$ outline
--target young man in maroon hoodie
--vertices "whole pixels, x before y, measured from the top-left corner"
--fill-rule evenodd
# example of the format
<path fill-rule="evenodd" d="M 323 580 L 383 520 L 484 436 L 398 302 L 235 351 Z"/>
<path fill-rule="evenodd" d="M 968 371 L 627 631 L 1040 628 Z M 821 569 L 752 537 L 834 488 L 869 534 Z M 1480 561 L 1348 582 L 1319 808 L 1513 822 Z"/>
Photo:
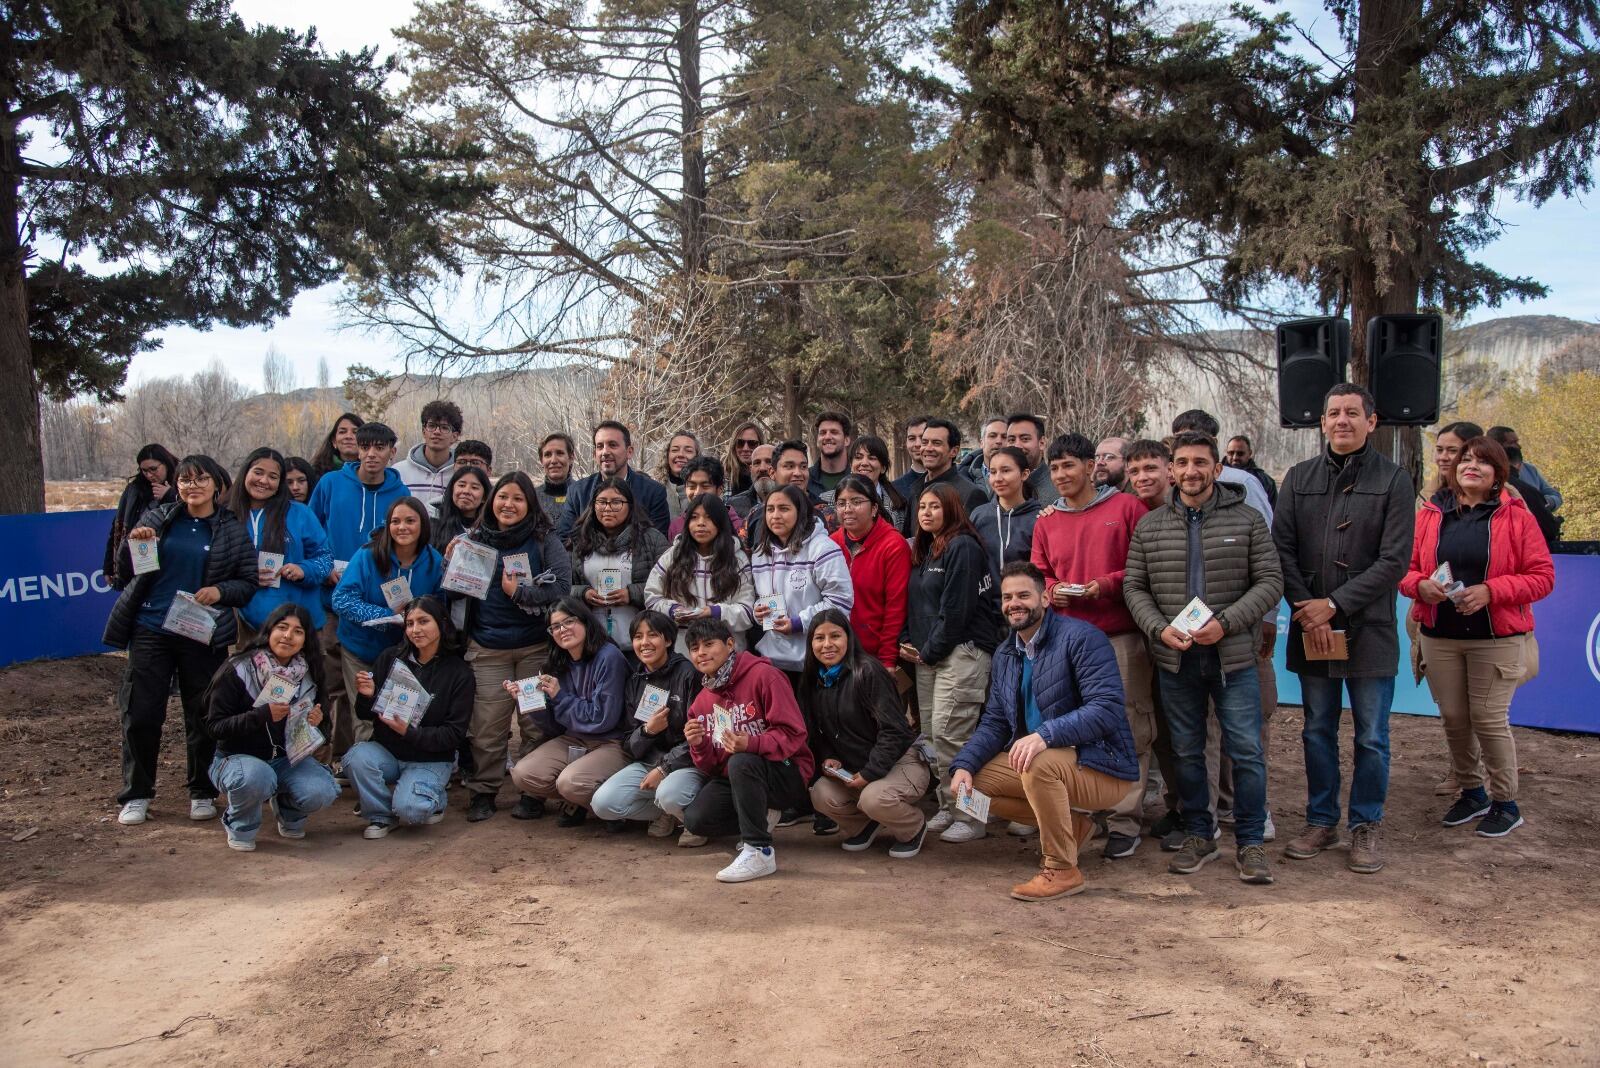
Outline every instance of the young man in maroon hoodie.
<path fill-rule="evenodd" d="M 685 638 L 691 663 L 702 675 L 702 689 L 691 705 L 683 733 L 693 762 L 708 780 L 682 814 L 684 826 L 692 834 L 709 837 L 738 833 L 741 839 L 738 856 L 715 876 L 721 882 L 743 882 L 774 874 L 777 869 L 771 834 L 778 812 L 805 802 L 814 770 L 804 720 L 787 677 L 761 655 L 736 651 L 731 630 L 721 618 L 704 618 L 689 624 Z"/>
<path fill-rule="evenodd" d="M 1136 497 L 1094 482 L 1096 445 L 1081 434 L 1069 433 L 1054 439 L 1047 452 L 1052 483 L 1062 498 L 1036 521 L 1032 542 L 1031 561 L 1045 577 L 1048 601 L 1057 613 L 1096 625 L 1110 640 L 1121 676 L 1127 713 L 1139 762 L 1139 778 L 1111 811 L 1104 857 L 1114 860 L 1132 856 L 1141 842 L 1141 811 L 1155 729 L 1152 689 L 1153 666 L 1147 645 L 1122 597 L 1122 584 L 1134 528 L 1149 511 Z"/>

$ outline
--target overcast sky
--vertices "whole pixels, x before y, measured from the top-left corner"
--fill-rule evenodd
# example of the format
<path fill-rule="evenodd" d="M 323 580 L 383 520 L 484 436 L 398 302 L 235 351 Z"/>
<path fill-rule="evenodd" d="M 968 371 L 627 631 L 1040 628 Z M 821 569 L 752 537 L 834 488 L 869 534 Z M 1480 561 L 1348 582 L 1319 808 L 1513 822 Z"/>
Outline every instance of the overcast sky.
<path fill-rule="evenodd" d="M 259 387 L 261 361 L 270 344 L 293 360 L 300 385 L 314 384 L 319 359 L 327 358 L 334 383 L 342 381 L 346 367 L 356 362 L 387 369 L 396 367 L 392 340 L 340 327 L 336 285 L 302 294 L 289 316 L 266 328 L 196 330 L 181 328 L 163 332 L 164 348 L 134 357 L 129 384 L 155 377 L 191 373 L 219 356 L 239 379 Z M 1600 317 L 1600 271 L 1595 249 L 1600 248 L 1600 222 L 1582 201 L 1561 199 L 1536 210 L 1507 196 L 1499 208 L 1507 232 L 1480 255 L 1484 263 L 1510 276 L 1531 276 L 1550 287 L 1546 300 L 1477 311 L 1473 320 L 1516 314 L 1552 314 L 1593 321 Z M 328 49 L 351 51 L 375 44 L 383 55 L 392 52 L 396 43 L 391 30 L 405 22 L 414 6 L 408 0 L 235 0 L 234 9 L 247 21 L 302 28 L 314 26 Z M 1315 0 L 1293 0 L 1288 6 L 1299 16 L 1317 19 L 1319 37 L 1332 23 Z"/>

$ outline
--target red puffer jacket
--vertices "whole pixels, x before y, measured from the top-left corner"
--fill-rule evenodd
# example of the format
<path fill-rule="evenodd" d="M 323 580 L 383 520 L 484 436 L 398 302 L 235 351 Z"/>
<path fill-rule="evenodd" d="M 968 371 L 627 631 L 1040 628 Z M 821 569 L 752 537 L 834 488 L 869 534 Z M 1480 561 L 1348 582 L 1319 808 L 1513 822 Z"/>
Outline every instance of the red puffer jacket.
<path fill-rule="evenodd" d="M 1489 520 L 1489 558 L 1485 583 L 1490 593 L 1489 615 L 1491 631 L 1497 638 L 1530 632 L 1535 628 L 1531 604 L 1549 595 L 1554 587 L 1554 563 L 1534 517 L 1520 497 L 1502 489 L 1499 507 Z M 1419 581 L 1431 577 L 1438 565 L 1437 550 L 1443 512 L 1435 500 L 1429 500 L 1418 514 L 1410 566 L 1400 585 L 1400 592 L 1414 601 L 1410 616 L 1423 625 L 1433 626 L 1438 607 L 1417 599 Z"/>

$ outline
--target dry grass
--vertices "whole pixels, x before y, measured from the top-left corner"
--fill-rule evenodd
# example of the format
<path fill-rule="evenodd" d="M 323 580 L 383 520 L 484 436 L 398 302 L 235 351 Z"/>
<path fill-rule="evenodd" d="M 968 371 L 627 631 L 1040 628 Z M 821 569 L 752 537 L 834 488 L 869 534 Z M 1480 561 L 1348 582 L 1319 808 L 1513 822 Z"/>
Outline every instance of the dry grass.
<path fill-rule="evenodd" d="M 109 481 L 46 481 L 46 512 L 53 512 L 107 509 L 115 507 L 126 483 L 121 480 Z"/>

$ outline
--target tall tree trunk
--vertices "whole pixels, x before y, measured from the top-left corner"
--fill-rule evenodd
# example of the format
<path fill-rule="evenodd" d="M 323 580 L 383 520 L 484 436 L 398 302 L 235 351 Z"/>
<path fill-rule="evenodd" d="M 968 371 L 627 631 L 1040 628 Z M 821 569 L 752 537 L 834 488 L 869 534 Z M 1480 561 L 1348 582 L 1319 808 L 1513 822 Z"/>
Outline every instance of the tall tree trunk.
<path fill-rule="evenodd" d="M 681 213 L 683 264 L 685 275 L 696 278 L 708 267 L 704 219 L 706 208 L 705 120 L 700 67 L 701 61 L 701 13 L 697 0 L 683 0 L 679 6 L 679 26 L 676 44 L 683 140 L 681 165 L 682 173 Z"/>
<path fill-rule="evenodd" d="M 38 389 L 32 362 L 25 280 L 25 250 L 21 241 L 17 142 L 14 122 L 8 115 L 0 132 L 0 225 L 5 228 L 0 233 L 0 423 L 8 433 L 8 447 L 0 452 L 0 515 L 43 512 L 45 506 Z"/>

